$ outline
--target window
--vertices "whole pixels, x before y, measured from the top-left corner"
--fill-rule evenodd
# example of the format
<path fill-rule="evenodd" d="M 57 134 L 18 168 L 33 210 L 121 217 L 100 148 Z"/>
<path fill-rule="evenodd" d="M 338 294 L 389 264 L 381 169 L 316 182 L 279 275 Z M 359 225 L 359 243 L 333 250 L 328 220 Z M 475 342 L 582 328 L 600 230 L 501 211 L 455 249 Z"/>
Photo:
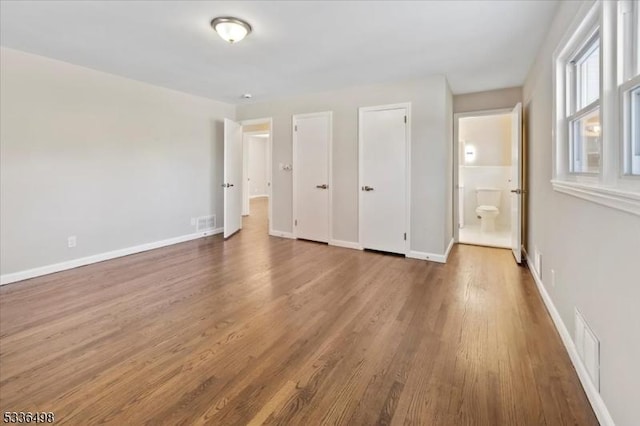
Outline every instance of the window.
<path fill-rule="evenodd" d="M 640 6 L 637 1 L 629 0 L 620 0 L 618 4 L 618 77 L 619 95 L 621 102 L 622 126 L 621 133 L 623 145 L 623 174 L 640 176 L 640 111 L 639 107 L 640 95 Z"/>
<path fill-rule="evenodd" d="M 580 7 L 574 25 L 568 30 L 553 56 L 554 78 L 554 153 L 553 157 L 554 165 L 552 183 L 554 190 L 635 214 L 640 215 L 640 2 L 636 0 L 598 1 L 584 2 Z"/>
<path fill-rule="evenodd" d="M 569 168 L 570 173 L 599 173 L 600 169 L 601 149 L 600 101 L 600 38 L 597 32 L 588 41 L 572 58 L 567 65 L 568 81 L 567 90 L 568 106 L 566 126 L 568 126 L 570 163 Z"/>

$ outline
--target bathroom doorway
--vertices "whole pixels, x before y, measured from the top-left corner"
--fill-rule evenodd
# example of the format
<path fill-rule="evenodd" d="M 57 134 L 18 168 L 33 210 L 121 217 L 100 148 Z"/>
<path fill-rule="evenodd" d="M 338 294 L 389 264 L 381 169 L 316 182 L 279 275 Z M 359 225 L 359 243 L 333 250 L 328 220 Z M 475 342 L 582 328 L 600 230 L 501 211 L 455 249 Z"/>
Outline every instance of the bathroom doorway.
<path fill-rule="evenodd" d="M 509 249 L 513 247 L 512 226 L 519 227 L 519 223 L 513 223 L 511 192 L 514 168 L 519 160 L 512 155 L 512 148 L 514 141 L 514 116 L 511 109 L 506 109 L 459 114 L 455 115 L 454 141 L 456 154 L 455 163 L 454 223 L 458 225 L 455 231 L 457 241 L 461 243 Z"/>

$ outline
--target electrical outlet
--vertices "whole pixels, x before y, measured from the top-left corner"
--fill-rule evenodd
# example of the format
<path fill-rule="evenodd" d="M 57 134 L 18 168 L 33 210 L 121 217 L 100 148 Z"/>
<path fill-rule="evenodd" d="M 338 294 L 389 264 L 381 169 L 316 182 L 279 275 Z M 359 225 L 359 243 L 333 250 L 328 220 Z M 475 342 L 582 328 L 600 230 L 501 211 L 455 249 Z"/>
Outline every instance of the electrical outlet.
<path fill-rule="evenodd" d="M 555 270 L 553 269 L 551 269 L 551 283 L 552 287 L 555 287 L 556 283 Z"/>
<path fill-rule="evenodd" d="M 72 248 L 76 247 L 77 243 L 77 239 L 76 236 L 69 236 L 68 239 L 68 248 Z"/>

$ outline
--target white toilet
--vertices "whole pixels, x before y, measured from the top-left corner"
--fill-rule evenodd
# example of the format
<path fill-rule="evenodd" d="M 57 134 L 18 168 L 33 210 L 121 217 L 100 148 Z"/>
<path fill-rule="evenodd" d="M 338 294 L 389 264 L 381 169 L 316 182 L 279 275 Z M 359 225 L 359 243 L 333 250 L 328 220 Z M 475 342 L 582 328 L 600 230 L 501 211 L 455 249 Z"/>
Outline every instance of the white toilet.
<path fill-rule="evenodd" d="M 500 212 L 498 207 L 500 204 L 502 190 L 498 188 L 480 187 L 476 189 L 477 204 L 476 213 L 481 222 L 481 232 L 491 232 L 495 231 L 495 225 L 496 219 Z"/>

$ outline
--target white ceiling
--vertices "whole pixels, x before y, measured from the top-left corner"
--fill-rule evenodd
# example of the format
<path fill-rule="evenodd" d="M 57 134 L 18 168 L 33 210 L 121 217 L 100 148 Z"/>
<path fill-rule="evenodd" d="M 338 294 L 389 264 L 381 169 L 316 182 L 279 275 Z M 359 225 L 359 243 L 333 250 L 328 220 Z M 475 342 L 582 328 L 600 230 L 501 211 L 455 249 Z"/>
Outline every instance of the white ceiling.
<path fill-rule="evenodd" d="M 231 103 L 257 102 L 268 99 L 357 85 L 397 81 L 437 74 L 446 74 L 454 93 L 466 93 L 521 85 L 550 23 L 558 1 L 435 1 L 415 2 L 393 1 L 320 1 L 316 2 L 264 1 L 1 1 L 0 6 L 0 43 L 5 46 L 50 57 L 142 81 Z M 215 34 L 209 24 L 212 18 L 226 15 L 236 16 L 249 21 L 255 31 L 241 43 L 229 45 Z M 253 94 L 253 100 L 244 100 L 239 97 L 248 92 Z"/>

